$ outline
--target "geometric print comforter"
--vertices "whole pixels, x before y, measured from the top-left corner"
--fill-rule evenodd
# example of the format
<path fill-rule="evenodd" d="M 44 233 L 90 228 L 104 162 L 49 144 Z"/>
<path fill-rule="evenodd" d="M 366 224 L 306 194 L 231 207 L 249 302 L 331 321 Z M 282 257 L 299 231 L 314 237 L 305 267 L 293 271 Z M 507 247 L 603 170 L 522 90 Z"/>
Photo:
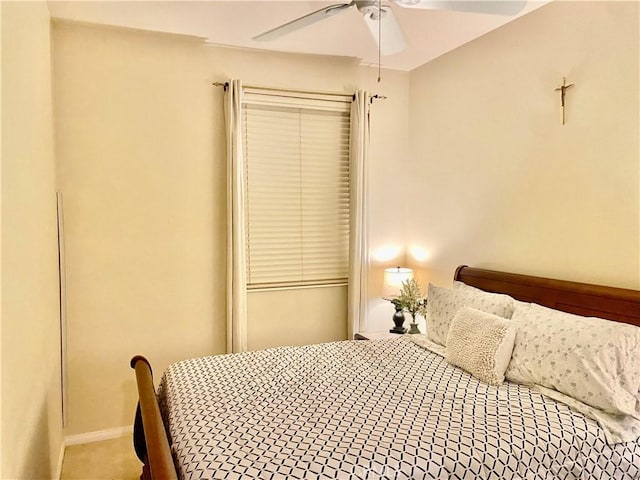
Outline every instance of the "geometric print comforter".
<path fill-rule="evenodd" d="M 640 479 L 640 441 L 607 446 L 602 429 L 591 419 L 525 386 L 507 383 L 499 387 L 483 384 L 439 356 L 399 337 L 390 340 L 348 341 L 298 347 L 284 347 L 252 352 L 199 358 L 172 364 L 163 376 L 159 391 L 161 408 L 167 425 L 179 475 L 185 480 L 206 479 L 438 479 L 528 479 L 618 479 L 623 480 Z"/>

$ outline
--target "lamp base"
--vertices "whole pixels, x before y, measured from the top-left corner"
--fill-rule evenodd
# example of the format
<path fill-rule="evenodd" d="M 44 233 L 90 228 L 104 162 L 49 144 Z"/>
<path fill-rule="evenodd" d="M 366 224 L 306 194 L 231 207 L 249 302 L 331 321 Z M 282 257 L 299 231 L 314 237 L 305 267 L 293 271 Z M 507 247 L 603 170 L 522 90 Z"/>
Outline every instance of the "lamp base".
<path fill-rule="evenodd" d="M 401 328 L 395 327 L 389 330 L 390 333 L 399 334 L 403 334 L 407 332 L 407 329 L 405 328 Z"/>
<path fill-rule="evenodd" d="M 389 332 L 396 334 L 403 334 L 408 330 L 404 328 L 403 325 L 405 318 L 402 312 L 402 307 L 395 305 L 395 312 L 392 318 L 395 325 Z"/>

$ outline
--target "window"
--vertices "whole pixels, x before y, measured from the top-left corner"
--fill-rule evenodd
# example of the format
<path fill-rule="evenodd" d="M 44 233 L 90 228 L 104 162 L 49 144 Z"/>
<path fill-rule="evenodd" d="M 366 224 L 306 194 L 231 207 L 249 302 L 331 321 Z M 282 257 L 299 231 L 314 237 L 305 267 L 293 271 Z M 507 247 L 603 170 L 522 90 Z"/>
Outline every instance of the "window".
<path fill-rule="evenodd" d="M 247 285 L 249 289 L 293 286 L 319 285 L 343 283 L 348 279 L 350 193 L 349 189 L 350 96 L 306 94 L 245 88 L 243 92 L 243 126 L 246 189 Z"/>

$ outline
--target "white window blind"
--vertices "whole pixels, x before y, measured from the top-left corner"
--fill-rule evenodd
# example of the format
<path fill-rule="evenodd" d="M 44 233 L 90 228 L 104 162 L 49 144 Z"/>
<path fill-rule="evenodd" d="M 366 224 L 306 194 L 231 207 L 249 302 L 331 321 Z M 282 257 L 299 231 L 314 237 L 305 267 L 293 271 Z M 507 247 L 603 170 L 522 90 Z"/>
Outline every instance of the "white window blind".
<path fill-rule="evenodd" d="M 349 190 L 350 96 L 306 94 L 245 88 L 243 92 L 243 111 L 247 222 L 247 284 L 249 289 L 343 283 L 348 277 L 350 195 Z"/>

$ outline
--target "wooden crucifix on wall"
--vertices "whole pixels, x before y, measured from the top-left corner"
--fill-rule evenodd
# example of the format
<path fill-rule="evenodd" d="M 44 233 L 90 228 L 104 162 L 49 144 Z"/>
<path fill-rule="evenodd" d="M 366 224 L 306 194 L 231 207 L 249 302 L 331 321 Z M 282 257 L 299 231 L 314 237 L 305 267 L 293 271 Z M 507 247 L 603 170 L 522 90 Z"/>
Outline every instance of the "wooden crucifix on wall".
<path fill-rule="evenodd" d="M 566 79 L 567 78 L 563 77 L 563 85 L 555 89 L 555 91 L 560 91 L 561 93 L 561 97 L 562 119 L 562 125 L 566 124 L 565 123 L 565 100 L 566 90 L 574 86 L 574 84 L 572 84 L 566 85 Z"/>

